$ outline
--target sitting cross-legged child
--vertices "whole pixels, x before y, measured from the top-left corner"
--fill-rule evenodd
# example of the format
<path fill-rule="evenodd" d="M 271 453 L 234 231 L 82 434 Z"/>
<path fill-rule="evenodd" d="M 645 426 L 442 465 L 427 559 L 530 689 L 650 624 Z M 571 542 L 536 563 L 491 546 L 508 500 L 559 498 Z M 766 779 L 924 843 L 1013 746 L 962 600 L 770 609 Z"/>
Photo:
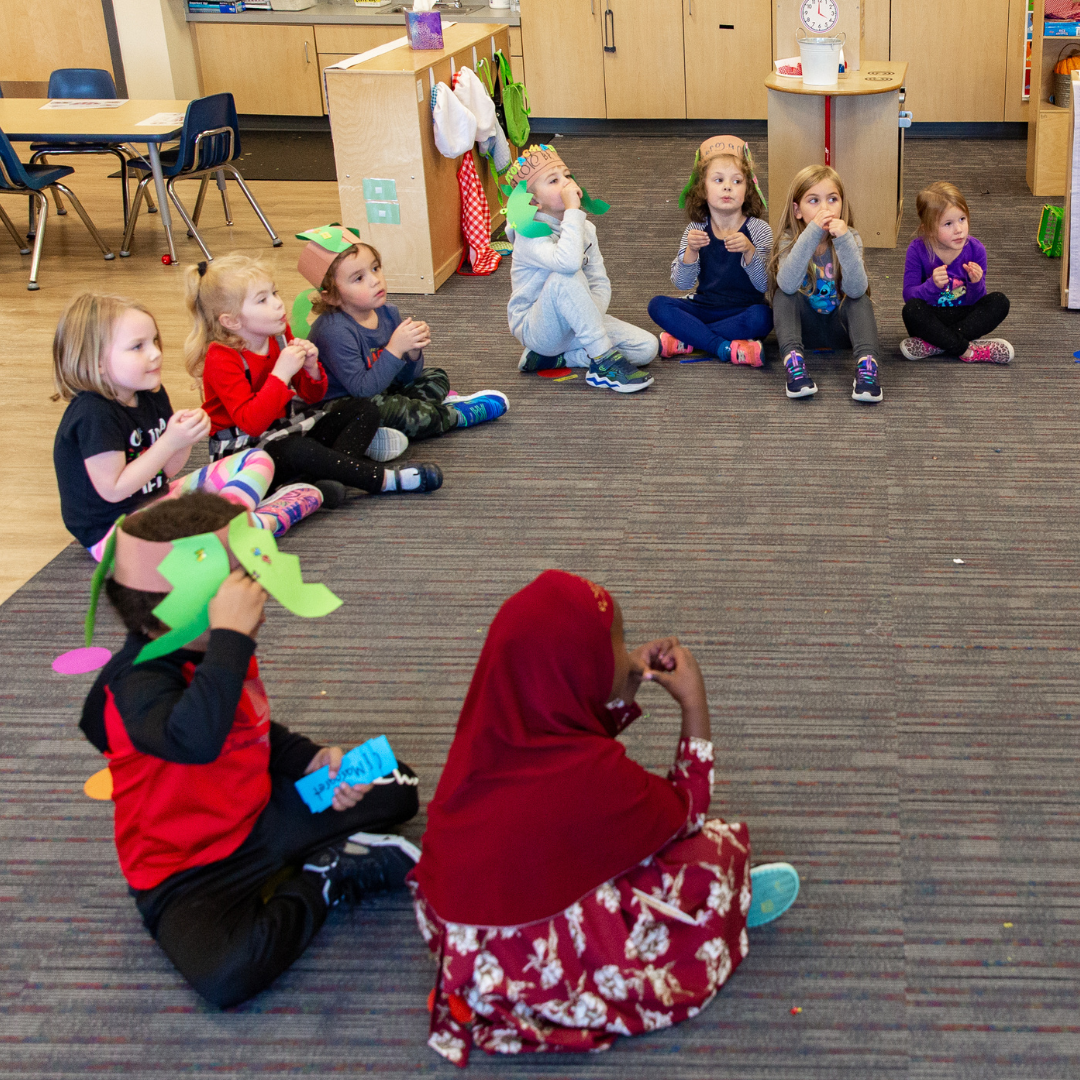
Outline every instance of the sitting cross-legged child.
<path fill-rule="evenodd" d="M 509 329 L 525 348 L 518 365 L 523 373 L 562 367 L 588 367 L 586 381 L 593 386 L 628 393 L 646 389 L 655 380 L 640 368 L 656 358 L 660 344 L 652 333 L 607 315 L 612 289 L 598 244 L 595 226 L 587 220 L 586 209 L 603 214 L 609 206 L 588 196 L 576 182 L 569 169 L 551 145 L 532 145 L 508 168 L 505 179 L 512 191 L 508 205 L 507 236 L 513 238 L 512 293 L 508 306 Z"/>
<path fill-rule="evenodd" d="M 424 367 L 423 349 L 432 341 L 427 323 L 400 316 L 398 308 L 386 302 L 387 292 L 380 252 L 341 226 L 329 226 L 299 235 L 312 238 L 299 260 L 298 269 L 319 291 L 311 308 L 317 316 L 308 337 L 317 348 L 328 378 L 327 400 L 350 397 L 368 399 L 379 409 L 380 424 L 413 440 L 425 439 L 500 418 L 508 409 L 507 395 L 491 389 L 468 395 L 448 397 L 450 386 L 446 371 Z"/>
<path fill-rule="evenodd" d="M 300 614 L 322 614 L 338 603 L 325 587 L 302 584 L 294 556 L 281 556 L 268 530 L 256 532 L 243 509 L 216 495 L 197 492 L 154 504 L 121 520 L 98 567 L 88 620 L 90 631 L 101 586 L 129 631 L 126 643 L 104 667 L 85 701 L 80 726 L 88 740 L 108 758 L 120 866 L 146 927 L 182 975 L 204 999 L 220 1007 L 234 1006 L 266 988 L 302 954 L 337 901 L 400 886 L 420 853 L 406 839 L 380 833 L 412 818 L 418 810 L 417 779 L 404 763 L 370 785 L 338 784 L 330 810 L 314 814 L 301 799 L 294 782 L 326 765 L 336 778 L 343 753 L 338 747 L 323 747 L 273 721 L 254 655 L 268 591 Z M 312 588 L 328 599 L 319 610 L 297 608 L 295 596 Z M 257 559 L 259 582 L 232 565 Z M 175 627 L 160 621 L 176 611 Z"/>

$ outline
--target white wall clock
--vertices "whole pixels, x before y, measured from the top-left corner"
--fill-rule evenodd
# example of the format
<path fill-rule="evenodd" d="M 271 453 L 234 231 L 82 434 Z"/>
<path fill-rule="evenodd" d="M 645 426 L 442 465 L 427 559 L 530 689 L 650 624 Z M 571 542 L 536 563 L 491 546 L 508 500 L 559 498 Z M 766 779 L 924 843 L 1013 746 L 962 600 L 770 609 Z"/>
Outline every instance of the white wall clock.
<path fill-rule="evenodd" d="M 804 28 L 809 32 L 820 34 L 827 33 L 835 28 L 839 19 L 839 8 L 837 0 L 802 0 L 800 11 L 800 19 Z"/>

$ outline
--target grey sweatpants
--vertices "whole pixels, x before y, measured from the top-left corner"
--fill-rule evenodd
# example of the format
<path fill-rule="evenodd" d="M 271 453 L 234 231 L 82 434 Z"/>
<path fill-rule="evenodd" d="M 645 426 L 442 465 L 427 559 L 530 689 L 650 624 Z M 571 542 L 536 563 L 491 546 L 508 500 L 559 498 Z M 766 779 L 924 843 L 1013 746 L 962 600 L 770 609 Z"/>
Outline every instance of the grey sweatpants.
<path fill-rule="evenodd" d="M 658 339 L 648 331 L 601 313 L 593 299 L 583 270 L 572 275 L 552 273 L 545 283 L 537 300 L 529 310 L 520 328 L 520 340 L 526 348 L 546 356 L 564 355 L 568 367 L 588 367 L 591 361 L 616 347 L 629 362 L 637 366 L 647 365 L 658 353 Z"/>
<path fill-rule="evenodd" d="M 845 298 L 837 309 L 827 315 L 814 311 L 805 293 L 788 294 L 777 288 L 772 302 L 775 325 L 781 360 L 793 350 L 802 352 L 806 349 L 844 349 L 851 347 L 854 358 L 859 359 L 869 355 L 877 359 L 880 355 L 877 329 L 871 298 L 865 294 L 857 299 Z"/>

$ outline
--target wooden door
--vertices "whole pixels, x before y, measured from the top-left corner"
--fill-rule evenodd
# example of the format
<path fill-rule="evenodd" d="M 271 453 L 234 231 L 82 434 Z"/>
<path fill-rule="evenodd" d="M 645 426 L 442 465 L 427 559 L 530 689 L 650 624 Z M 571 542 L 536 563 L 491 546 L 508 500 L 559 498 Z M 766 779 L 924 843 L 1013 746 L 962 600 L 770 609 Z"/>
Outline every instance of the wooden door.
<path fill-rule="evenodd" d="M 1008 48 L 1009 0 L 892 0 L 891 33 L 891 59 L 908 62 L 906 109 L 911 110 L 915 122 L 999 122 L 1005 119 L 1006 68 Z"/>
<path fill-rule="evenodd" d="M 608 118 L 686 118 L 682 0 L 597 0 L 604 6 L 604 68 Z"/>
<path fill-rule="evenodd" d="M 106 69 L 113 75 L 111 57 L 101 0 L 66 0 L 62 3 L 42 3 L 38 0 L 1 0 L 0 5 L 0 76 L 12 96 L 46 96 L 48 80 L 53 69 L 61 67 L 88 67 Z"/>
<path fill-rule="evenodd" d="M 521 0 L 521 50 L 528 79 L 526 83 L 533 117 L 549 118 L 604 118 L 607 114 L 601 27 L 604 0 Z"/>
<path fill-rule="evenodd" d="M 686 0 L 683 13 L 685 62 L 686 116 L 690 119 L 765 119 L 767 115 L 767 93 L 763 82 L 772 68 L 771 0 Z"/>
<path fill-rule="evenodd" d="M 243 114 L 299 115 L 320 116 L 323 110 L 315 36 L 312 26 L 256 24 L 193 23 L 202 95 L 230 91 L 234 96 L 237 112 Z"/>

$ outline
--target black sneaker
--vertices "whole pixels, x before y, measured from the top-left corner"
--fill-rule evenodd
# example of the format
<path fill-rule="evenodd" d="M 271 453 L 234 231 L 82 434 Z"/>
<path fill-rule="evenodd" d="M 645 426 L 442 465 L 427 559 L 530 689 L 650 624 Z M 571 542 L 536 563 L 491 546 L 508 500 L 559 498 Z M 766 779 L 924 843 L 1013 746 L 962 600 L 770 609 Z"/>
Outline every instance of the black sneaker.
<path fill-rule="evenodd" d="M 852 398 L 857 401 L 868 403 L 880 403 L 883 398 L 883 392 L 879 382 L 878 370 L 876 362 L 872 357 L 865 357 L 858 362 L 856 377 L 853 382 Z"/>
<path fill-rule="evenodd" d="M 303 866 L 303 870 L 323 878 L 323 899 L 331 907 L 346 897 L 356 903 L 366 893 L 389 891 L 403 887 L 407 873 L 415 866 L 420 856 L 419 849 L 404 838 L 393 834 L 378 834 L 356 833 L 343 844 L 320 852 Z"/>
<path fill-rule="evenodd" d="M 540 371 L 566 367 L 566 361 L 562 354 L 555 356 L 546 356 L 527 349 L 523 353 L 518 363 L 519 371 L 526 373 L 534 373 Z"/>
<path fill-rule="evenodd" d="M 332 510 L 340 507 L 346 498 L 346 486 L 334 480 L 321 480 L 312 484 L 322 493 L 323 499 L 322 505 L 324 509 Z"/>
<path fill-rule="evenodd" d="M 785 358 L 784 363 L 787 375 L 786 396 L 790 399 L 802 398 L 812 396 L 818 392 L 816 385 L 806 372 L 802 355 L 793 351 Z"/>

